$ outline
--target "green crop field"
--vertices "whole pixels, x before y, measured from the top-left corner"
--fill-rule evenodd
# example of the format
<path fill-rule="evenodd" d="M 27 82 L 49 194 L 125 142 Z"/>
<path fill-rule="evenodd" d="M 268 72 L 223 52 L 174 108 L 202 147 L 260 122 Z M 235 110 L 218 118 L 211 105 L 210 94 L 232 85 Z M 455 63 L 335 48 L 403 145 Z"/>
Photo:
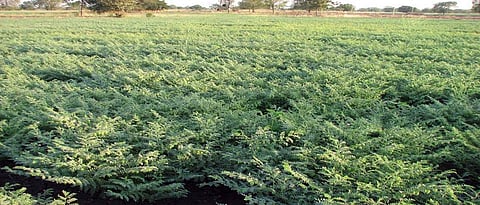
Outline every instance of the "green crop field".
<path fill-rule="evenodd" d="M 0 159 L 16 163 L 3 169 L 16 174 L 38 177 L 48 181 L 80 187 L 83 191 L 105 197 L 139 202 L 186 196 L 185 183 L 195 183 L 201 186 L 226 186 L 244 196 L 247 203 L 256 204 L 480 204 L 480 22 L 471 20 L 282 17 L 278 16 L 206 15 L 161 15 L 153 18 L 138 17 L 122 18 L 95 17 L 91 18 L 0 18 Z"/>

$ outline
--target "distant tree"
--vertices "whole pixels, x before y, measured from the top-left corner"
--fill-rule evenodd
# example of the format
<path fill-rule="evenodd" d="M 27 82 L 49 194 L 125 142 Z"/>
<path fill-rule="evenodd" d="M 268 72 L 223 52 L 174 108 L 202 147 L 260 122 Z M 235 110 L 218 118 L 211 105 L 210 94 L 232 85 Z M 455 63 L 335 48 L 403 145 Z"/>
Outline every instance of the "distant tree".
<path fill-rule="evenodd" d="M 36 7 L 35 3 L 31 0 L 32 1 L 24 1 L 24 2 L 20 4 L 20 9 L 27 10 L 34 10 Z"/>
<path fill-rule="evenodd" d="M 335 6 L 335 10 L 344 11 L 353 11 L 355 10 L 355 6 L 352 4 L 342 4 L 338 5 L 336 8 Z"/>
<path fill-rule="evenodd" d="M 480 4 L 474 4 L 472 8 L 472 11 L 475 12 L 480 13 Z"/>
<path fill-rule="evenodd" d="M 36 6 L 38 8 L 42 8 L 48 10 L 53 10 L 59 7 L 63 0 L 34 0 L 33 2 Z"/>
<path fill-rule="evenodd" d="M 417 11 L 418 9 L 414 7 L 410 6 L 402 6 L 398 8 L 397 11 L 399 12 L 408 13 Z"/>
<path fill-rule="evenodd" d="M 248 0 L 244 0 L 242 1 L 241 1 L 238 3 L 239 9 L 250 9 L 250 6 Z M 216 5 L 218 4 L 213 4 Z M 213 5 L 212 6 L 213 8 Z"/>
<path fill-rule="evenodd" d="M 357 11 L 368 12 L 381 12 L 382 10 L 382 9 L 375 7 L 370 7 L 366 8 L 361 8 Z"/>
<path fill-rule="evenodd" d="M 450 11 L 454 12 L 452 13 L 468 13 L 473 12 L 469 9 L 455 9 Z"/>
<path fill-rule="evenodd" d="M 68 9 L 76 9 L 80 8 L 80 3 L 83 1 L 75 0 L 67 0 L 63 2 L 66 3 Z"/>
<path fill-rule="evenodd" d="M 167 9 L 168 7 L 167 3 L 163 0 L 138 0 L 139 7 L 145 10 L 160 10 Z"/>
<path fill-rule="evenodd" d="M 272 13 L 275 13 L 275 10 L 277 10 L 285 6 L 288 2 L 287 0 L 264 0 L 264 5 L 268 6 L 272 11 Z"/>
<path fill-rule="evenodd" d="M 229 13 L 230 11 L 234 5 L 235 0 L 220 0 L 219 3 L 220 7 L 216 10 L 227 10 Z"/>
<path fill-rule="evenodd" d="M 296 3 L 297 4 L 293 6 L 298 9 L 302 9 L 306 10 L 310 13 L 312 10 L 316 11 L 316 14 L 318 14 L 318 11 L 322 11 L 327 9 L 327 8 L 336 3 L 332 0 L 297 0 Z"/>
<path fill-rule="evenodd" d="M 444 14 L 449 12 L 450 8 L 455 7 L 457 4 L 457 2 L 453 1 L 449 1 L 447 2 L 440 2 L 435 4 L 433 8 L 434 13 L 435 12 Z"/>
<path fill-rule="evenodd" d="M 189 9 L 194 10 L 202 10 L 206 9 L 206 8 L 202 6 L 197 4 L 197 5 L 190 6 Z"/>
<path fill-rule="evenodd" d="M 0 0 L 0 8 L 8 9 L 11 8 L 15 8 L 19 6 L 20 2 L 20 0 Z"/>
<path fill-rule="evenodd" d="M 209 8 L 213 10 L 218 10 L 221 6 L 218 4 L 212 4 Z"/>
<path fill-rule="evenodd" d="M 265 8 L 265 1 L 263 0 L 244 0 L 240 2 L 239 1 L 239 5 L 240 9 L 248 9 L 252 11 L 253 12 L 255 12 L 255 9 L 261 8 Z"/>
<path fill-rule="evenodd" d="M 433 9 L 431 8 L 425 8 L 420 11 L 423 13 L 432 13 L 433 11 Z"/>
<path fill-rule="evenodd" d="M 396 7 L 392 7 L 388 6 L 390 7 L 386 7 L 381 10 L 384 12 L 394 12 L 395 8 Z"/>
<path fill-rule="evenodd" d="M 88 8 L 99 13 L 110 12 L 115 12 L 117 15 L 121 15 L 122 12 L 126 12 L 130 11 L 136 7 L 137 1 L 135 0 L 85 0 L 88 6 L 89 4 Z"/>

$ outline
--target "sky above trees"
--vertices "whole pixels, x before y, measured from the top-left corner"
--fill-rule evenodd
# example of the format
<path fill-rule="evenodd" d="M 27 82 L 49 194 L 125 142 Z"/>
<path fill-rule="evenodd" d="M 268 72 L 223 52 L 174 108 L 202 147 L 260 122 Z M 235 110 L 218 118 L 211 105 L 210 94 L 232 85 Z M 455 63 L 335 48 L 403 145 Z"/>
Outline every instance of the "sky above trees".
<path fill-rule="evenodd" d="M 383 8 L 388 6 L 392 6 L 397 7 L 404 5 L 410 6 L 414 6 L 420 9 L 427 8 L 432 8 L 434 4 L 439 2 L 446 1 L 452 1 L 450 0 L 419 0 L 421 1 L 415 0 L 381 0 L 383 1 L 375 0 L 338 0 L 339 2 L 344 3 L 349 3 L 354 5 L 358 8 L 362 8 L 373 7 Z M 211 6 L 213 4 L 218 3 L 218 0 L 165 0 L 169 4 L 173 4 L 179 6 L 190 6 L 198 4 L 207 7 Z M 457 4 L 458 3 L 456 8 L 463 9 L 470 9 L 472 5 L 471 0 L 456 0 Z M 237 2 L 242 0 L 236 0 Z"/>

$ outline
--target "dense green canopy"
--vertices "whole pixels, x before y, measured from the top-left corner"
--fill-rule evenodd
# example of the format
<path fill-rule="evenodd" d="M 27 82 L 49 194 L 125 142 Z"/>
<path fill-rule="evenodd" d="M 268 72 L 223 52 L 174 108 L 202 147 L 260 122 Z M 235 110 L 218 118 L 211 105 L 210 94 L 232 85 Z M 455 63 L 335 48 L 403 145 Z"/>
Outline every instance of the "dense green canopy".
<path fill-rule="evenodd" d="M 14 173 L 37 177 L 50 181 L 77 186 L 88 192 L 101 196 L 139 202 L 187 195 L 186 182 L 207 186 L 225 186 L 245 196 L 245 200 L 252 204 L 299 205 L 328 204 L 424 204 L 471 205 L 480 203 L 480 82 L 478 21 L 474 20 L 449 20 L 402 18 L 325 18 L 215 14 L 211 15 L 165 15 L 160 18 L 1 18 L 0 48 L 0 159 L 15 161 L 15 166 L 4 168 Z"/>
<path fill-rule="evenodd" d="M 90 9 L 100 13 L 105 12 L 111 11 L 118 12 L 126 12 L 134 9 L 157 10 L 167 9 L 167 5 L 165 1 L 161 0 L 84 0 Z"/>

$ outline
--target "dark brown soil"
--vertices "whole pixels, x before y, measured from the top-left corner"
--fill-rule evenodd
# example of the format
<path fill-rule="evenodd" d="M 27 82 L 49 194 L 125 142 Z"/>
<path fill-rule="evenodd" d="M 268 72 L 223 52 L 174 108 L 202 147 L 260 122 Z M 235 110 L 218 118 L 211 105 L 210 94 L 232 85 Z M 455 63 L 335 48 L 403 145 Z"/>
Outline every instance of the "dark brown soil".
<path fill-rule="evenodd" d="M 77 203 L 81 205 L 131 205 L 135 204 L 146 205 L 154 204 L 169 205 L 215 205 L 219 204 L 238 205 L 245 205 L 244 197 L 226 187 L 205 187 L 199 188 L 195 183 L 186 183 L 186 188 L 188 189 L 189 193 L 186 198 L 174 199 L 169 199 L 158 201 L 152 203 L 136 202 L 130 202 L 119 200 L 115 200 L 103 199 L 97 196 L 92 196 L 82 192 L 78 188 L 46 181 L 38 178 L 21 176 L 10 173 L 4 170 L 0 170 L 0 187 L 7 183 L 12 184 L 17 184 L 21 187 L 27 188 L 27 192 L 34 196 L 42 193 L 47 189 L 51 189 L 53 192 L 53 196 L 56 197 L 63 190 L 67 191 L 71 193 L 76 193 Z M 4 166 L 12 167 L 16 165 L 12 161 L 2 160 L 0 163 L 0 167 L 6 167 Z"/>

